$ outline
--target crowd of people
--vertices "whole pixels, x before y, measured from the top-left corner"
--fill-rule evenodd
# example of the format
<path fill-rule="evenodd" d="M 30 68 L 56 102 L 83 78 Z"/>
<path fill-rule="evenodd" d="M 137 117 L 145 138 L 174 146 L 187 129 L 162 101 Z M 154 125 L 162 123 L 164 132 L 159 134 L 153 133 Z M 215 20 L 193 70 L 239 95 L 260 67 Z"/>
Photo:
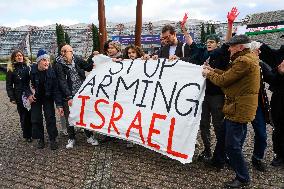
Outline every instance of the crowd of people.
<path fill-rule="evenodd" d="M 174 26 L 168 25 L 164 26 L 161 32 L 161 47 L 156 53 L 151 55 L 145 54 L 141 48 L 131 44 L 122 51 L 120 42 L 109 40 L 104 44 L 104 54 L 116 61 L 124 59 L 151 59 L 166 58 L 171 61 L 179 59 L 184 61 L 203 66 L 202 74 L 206 79 L 206 88 L 204 100 L 202 104 L 202 111 L 200 125 L 200 131 L 204 149 L 197 159 L 219 170 L 224 168 L 225 164 L 233 168 L 236 174 L 232 181 L 225 183 L 226 187 L 233 188 L 239 188 L 250 184 L 250 178 L 248 170 L 242 151 L 247 131 L 247 125 L 250 121 L 254 130 L 254 149 L 251 159 L 253 167 L 260 171 L 266 171 L 266 166 L 263 161 L 267 144 L 266 124 L 273 125 L 273 149 L 275 156 L 271 163 L 272 166 L 284 166 L 284 45 L 276 50 L 261 42 L 253 41 L 246 35 L 238 35 L 232 36 L 233 23 L 238 15 L 237 9 L 233 8 L 228 14 L 228 27 L 224 42 L 216 35 L 207 35 L 205 45 L 196 44 L 187 32 L 183 21 L 180 25 L 185 37 L 185 43 L 178 41 Z M 55 104 L 62 121 L 63 128 L 68 136 L 67 149 L 73 148 L 76 140 L 74 126 L 69 124 L 68 119 L 73 98 L 86 78 L 85 72 L 88 72 L 95 68 L 92 58 L 100 53 L 96 51 L 86 60 L 73 54 L 73 48 L 67 44 L 61 44 L 60 53 L 52 66 L 48 53 L 42 49 L 38 51 L 36 63 L 29 66 L 21 50 L 15 50 L 11 56 L 11 64 L 8 65 L 6 87 L 11 103 L 16 104 L 19 115 L 24 138 L 28 143 L 37 138 L 38 142 L 37 148 L 41 149 L 45 147 L 43 113 L 45 118 L 50 147 L 53 151 L 58 148 L 56 140 L 58 133 L 55 114 Z M 93 132 L 85 129 L 84 131 L 88 143 L 95 146 L 100 144 Z M 211 151 L 211 137 L 210 133 L 211 121 L 213 126 L 216 139 L 215 151 Z M 267 96 L 264 82 L 269 84 L 272 95 L 270 103 Z M 111 140 L 110 136 L 106 137 L 103 142 Z M 134 145 L 128 142 L 128 148 Z"/>

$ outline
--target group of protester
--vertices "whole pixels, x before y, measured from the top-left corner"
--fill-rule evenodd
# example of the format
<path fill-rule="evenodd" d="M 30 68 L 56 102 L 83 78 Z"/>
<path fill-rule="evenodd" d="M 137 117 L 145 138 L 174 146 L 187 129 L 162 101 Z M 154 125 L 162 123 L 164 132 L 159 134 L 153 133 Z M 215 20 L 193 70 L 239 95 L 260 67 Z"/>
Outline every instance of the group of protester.
<path fill-rule="evenodd" d="M 176 36 L 175 28 L 169 25 L 164 26 L 161 33 L 161 47 L 157 53 L 151 56 L 144 53 L 141 48 L 133 45 L 128 46 L 123 52 L 119 42 L 110 40 L 105 43 L 104 53 L 115 61 L 125 59 L 134 59 L 138 58 L 149 59 L 166 58 L 170 60 L 180 59 L 198 65 L 203 65 L 203 75 L 206 79 L 206 89 L 201 113 L 200 129 L 204 150 L 197 158 L 209 165 L 221 170 L 226 163 L 236 172 L 236 178 L 224 184 L 230 188 L 238 188 L 250 184 L 250 178 L 242 151 L 247 131 L 247 123 L 251 122 L 255 133 L 252 160 L 252 164 L 258 171 L 265 171 L 264 156 L 267 144 L 266 123 L 273 125 L 273 149 L 275 156 L 271 164 L 275 166 L 284 166 L 284 160 L 284 49 L 284 45 L 278 50 L 272 49 L 264 43 L 252 41 L 246 35 L 236 35 L 232 37 L 232 31 L 233 23 L 238 14 L 237 8 L 233 8 L 228 14 L 228 27 L 225 41 L 221 46 L 221 39 L 216 35 L 207 36 L 205 46 L 197 45 L 187 32 L 184 23 L 180 23 L 187 43 L 180 42 Z M 86 78 L 85 73 L 94 69 L 93 57 L 100 53 L 95 51 L 86 61 L 78 56 L 74 55 L 72 47 L 67 44 L 63 44 L 59 55 L 51 67 L 49 57 L 45 50 L 41 49 L 37 55 L 36 64 L 28 65 L 24 58 L 24 54 L 19 50 L 14 51 L 11 56 L 11 63 L 8 67 L 7 78 L 7 92 L 11 102 L 17 105 L 24 139 L 28 142 L 32 142 L 32 139 L 38 139 L 38 148 L 43 149 L 45 145 L 42 109 L 45 117 L 47 131 L 50 142 L 50 147 L 53 151 L 58 148 L 56 141 L 57 133 L 54 102 L 59 113 L 65 120 L 68 136 L 68 142 L 65 148 L 73 148 L 75 141 L 75 128 L 68 123 L 69 109 L 72 104 L 72 99 Z M 210 132 L 211 119 L 217 140 L 213 156 L 211 151 Z M 92 145 L 98 145 L 99 143 L 90 130 L 84 130 L 88 142 Z M 271 110 L 266 93 L 264 82 L 268 83 L 272 92 L 271 103 Z M 111 139 L 107 136 L 106 140 Z M 30 112 L 28 106 L 30 103 Z"/>

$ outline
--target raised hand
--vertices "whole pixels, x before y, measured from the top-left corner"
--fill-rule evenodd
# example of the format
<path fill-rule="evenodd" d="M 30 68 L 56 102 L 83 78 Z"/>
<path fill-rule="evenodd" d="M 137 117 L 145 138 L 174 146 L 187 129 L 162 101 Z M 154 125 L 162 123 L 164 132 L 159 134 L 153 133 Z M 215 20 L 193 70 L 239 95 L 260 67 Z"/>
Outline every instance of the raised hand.
<path fill-rule="evenodd" d="M 238 9 L 235 7 L 233 7 L 229 13 L 228 11 L 227 18 L 229 23 L 233 23 L 238 15 L 239 15 Z"/>
<path fill-rule="evenodd" d="M 186 23 L 188 16 L 188 14 L 186 12 L 185 14 L 182 21 L 181 22 L 181 27 L 183 28 L 185 23 Z"/>

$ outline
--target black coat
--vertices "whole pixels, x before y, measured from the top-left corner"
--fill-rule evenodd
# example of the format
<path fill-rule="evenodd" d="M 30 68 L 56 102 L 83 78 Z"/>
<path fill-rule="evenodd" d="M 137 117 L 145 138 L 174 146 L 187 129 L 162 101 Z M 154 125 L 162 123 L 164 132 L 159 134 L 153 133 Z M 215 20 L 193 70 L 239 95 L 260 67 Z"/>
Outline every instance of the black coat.
<path fill-rule="evenodd" d="M 56 74 L 58 78 L 59 82 L 59 87 L 65 100 L 68 100 L 73 98 L 72 93 L 72 83 L 70 73 L 70 69 L 61 58 L 57 58 L 55 63 L 54 65 Z M 84 81 L 86 77 L 85 75 L 85 71 L 91 71 L 93 68 L 92 56 L 89 57 L 87 61 L 86 61 L 82 58 L 78 56 L 74 56 L 75 69 L 76 69 L 81 80 Z"/>
<path fill-rule="evenodd" d="M 24 89 L 25 94 L 27 97 L 33 94 L 31 90 L 30 83 L 35 92 L 34 96 L 37 100 L 40 99 L 44 100 L 45 98 L 49 98 L 54 100 L 57 107 L 61 107 L 63 106 L 62 99 L 62 95 L 59 89 L 58 82 L 54 69 L 50 66 L 49 67 L 47 71 L 46 69 L 46 73 L 44 81 L 44 86 L 43 86 L 45 91 L 44 96 L 41 95 L 40 88 L 41 88 L 40 83 L 40 72 L 38 69 L 38 65 L 34 63 L 31 67 L 31 72 L 27 71 L 25 72 L 23 81 Z"/>
<path fill-rule="evenodd" d="M 277 66 L 284 60 L 284 45 L 281 46 L 279 50 L 271 49 L 268 45 L 264 44 L 260 47 L 261 54 L 260 52 L 260 59 L 266 63 L 272 68 L 272 72 L 275 74 L 273 78 L 270 82 L 270 90 L 274 92 L 284 94 L 284 75 L 279 74 L 277 70 Z"/>
<path fill-rule="evenodd" d="M 276 75 L 272 72 L 272 68 L 264 62 L 260 61 L 260 65 L 261 69 L 260 68 L 261 73 L 260 88 L 259 93 L 259 97 L 260 105 L 263 111 L 266 123 L 269 124 L 273 124 L 272 121 L 271 114 L 271 110 L 269 101 L 265 87 L 265 82 L 269 84 L 274 80 L 275 76 Z"/>
<path fill-rule="evenodd" d="M 206 47 L 204 46 L 198 46 L 197 44 L 193 43 L 192 43 L 190 47 L 192 50 L 192 59 L 194 59 L 193 63 L 200 65 L 203 65 L 205 61 L 209 58 L 209 63 L 210 67 L 215 68 L 222 70 L 225 70 L 229 64 L 230 60 L 230 52 L 228 51 L 229 47 L 228 45 L 224 44 L 221 47 L 209 52 L 208 52 Z M 206 89 L 205 94 L 210 95 L 223 95 L 221 88 L 215 85 L 208 79 L 206 79 Z"/>
<path fill-rule="evenodd" d="M 18 103 L 22 103 L 22 97 L 24 88 L 23 87 L 23 81 L 24 73 L 26 72 L 31 68 L 24 63 L 13 63 L 14 69 L 14 71 L 8 71 L 6 77 L 6 90 L 10 101 L 15 101 Z"/>
<path fill-rule="evenodd" d="M 188 44 L 185 44 L 184 47 L 184 56 L 182 51 L 183 45 L 185 43 L 183 43 L 179 41 L 178 42 L 176 49 L 175 54 L 175 55 L 180 58 L 185 57 L 190 57 L 191 55 L 191 50 Z M 162 47 L 161 47 L 160 51 L 158 53 L 158 57 L 161 58 L 169 58 L 169 55 L 170 45 L 166 45 Z"/>

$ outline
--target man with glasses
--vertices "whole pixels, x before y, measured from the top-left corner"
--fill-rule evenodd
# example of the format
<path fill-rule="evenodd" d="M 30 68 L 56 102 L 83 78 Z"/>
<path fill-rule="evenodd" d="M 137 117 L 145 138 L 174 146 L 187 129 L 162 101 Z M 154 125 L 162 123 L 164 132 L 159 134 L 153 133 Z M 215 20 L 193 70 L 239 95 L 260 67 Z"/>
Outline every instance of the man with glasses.
<path fill-rule="evenodd" d="M 74 126 L 70 126 L 68 121 L 69 113 L 69 106 L 72 106 L 72 100 L 75 95 L 81 86 L 85 79 L 85 71 L 91 71 L 93 68 L 93 63 L 90 56 L 88 61 L 83 60 L 82 58 L 73 54 L 73 48 L 69 45 L 64 45 L 61 49 L 61 56 L 56 60 L 55 67 L 56 73 L 58 77 L 59 83 L 60 88 L 63 94 L 64 100 L 63 106 L 67 129 L 69 139 L 66 148 L 68 149 L 73 147 L 75 143 L 75 131 Z M 85 129 L 84 131 L 87 138 L 87 142 L 93 145 L 98 145 L 98 141 L 94 137 L 91 131 Z"/>
<path fill-rule="evenodd" d="M 191 53 L 189 46 L 190 45 L 185 44 L 181 42 L 177 39 L 176 32 L 174 27 L 170 25 L 166 25 L 162 28 L 162 32 L 160 40 L 162 45 L 164 44 L 163 48 L 162 46 L 158 54 L 152 57 L 154 59 L 161 58 L 165 58 L 170 59 L 186 57 L 190 57 Z"/>

